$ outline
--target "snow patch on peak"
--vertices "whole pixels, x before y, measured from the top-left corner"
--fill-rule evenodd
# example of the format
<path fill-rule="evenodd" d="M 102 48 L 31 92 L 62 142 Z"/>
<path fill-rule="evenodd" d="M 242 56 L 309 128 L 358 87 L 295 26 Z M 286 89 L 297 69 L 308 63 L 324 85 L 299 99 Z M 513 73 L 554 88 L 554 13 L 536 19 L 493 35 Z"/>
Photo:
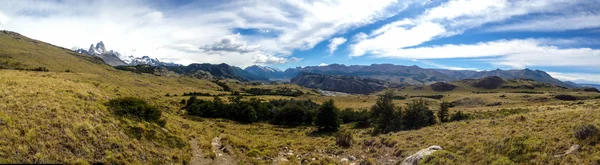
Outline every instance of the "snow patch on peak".
<path fill-rule="evenodd" d="M 279 69 L 266 66 L 254 65 L 252 66 L 246 67 L 249 68 L 253 68 L 251 67 L 257 68 L 263 71 L 268 72 L 283 72 Z"/>

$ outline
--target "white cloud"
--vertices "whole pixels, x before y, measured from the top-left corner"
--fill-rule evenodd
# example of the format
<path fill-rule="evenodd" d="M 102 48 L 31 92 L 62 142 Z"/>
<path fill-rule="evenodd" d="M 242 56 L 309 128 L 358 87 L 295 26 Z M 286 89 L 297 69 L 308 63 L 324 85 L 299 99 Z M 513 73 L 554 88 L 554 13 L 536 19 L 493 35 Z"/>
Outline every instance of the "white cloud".
<path fill-rule="evenodd" d="M 290 58 L 280 57 L 271 55 L 261 54 L 256 54 L 254 57 L 253 63 L 262 64 L 282 64 L 292 62 L 296 62 L 301 60 L 301 58 L 292 57 Z"/>
<path fill-rule="evenodd" d="M 420 62 L 426 65 L 432 66 L 436 68 L 452 70 L 472 70 L 479 71 L 479 69 L 475 68 L 469 68 L 457 67 L 449 66 L 432 62 L 430 61 L 425 60 L 421 60 Z"/>
<path fill-rule="evenodd" d="M 9 20 L 9 17 L 7 16 L 0 10 L 0 28 L 2 28 L 4 24 L 7 24 Z"/>
<path fill-rule="evenodd" d="M 397 24 L 397 26 L 385 26 L 386 30 L 380 30 L 383 31 L 380 35 L 377 35 L 371 38 L 359 38 L 358 43 L 352 46 L 352 52 L 351 56 L 361 56 L 367 53 L 378 54 L 383 51 L 389 51 L 401 48 L 419 45 L 420 44 L 433 38 L 445 32 L 444 28 L 437 24 L 429 22 L 420 24 L 409 29 L 402 26 L 406 24 Z"/>
<path fill-rule="evenodd" d="M 214 44 L 201 46 L 199 49 L 205 51 L 203 52 L 216 53 L 218 54 L 235 52 L 242 54 L 252 52 L 259 51 L 260 45 L 249 45 L 243 40 L 241 35 L 238 33 L 239 34 L 228 35 L 212 43 Z"/>
<path fill-rule="evenodd" d="M 413 1 L 380 0 L 376 1 L 352 1 L 336 0 L 323 2 L 319 1 L 252 1 L 192 2 L 184 6 L 177 6 L 167 2 L 158 2 L 142 0 L 118 1 L 93 0 L 89 1 L 66 0 L 62 1 L 9 0 L 0 2 L 0 27 L 21 33 L 27 36 L 67 48 L 78 47 L 87 47 L 92 43 L 104 40 L 108 48 L 124 53 L 135 51 L 134 56 L 146 55 L 162 59 L 178 59 L 187 63 L 222 62 L 243 66 L 258 62 L 280 63 L 284 61 L 296 61 L 292 58 L 288 58 L 292 51 L 309 49 L 318 43 L 352 28 L 358 27 L 398 14 Z M 237 33 L 234 29 L 255 29 L 264 35 L 239 37 L 241 42 L 235 43 L 238 38 L 220 41 L 231 42 L 231 44 L 214 44 L 215 40 Z M 220 56 L 211 55 L 212 52 L 237 52 Z M 268 56 L 253 57 L 257 54 L 271 54 Z M 209 51 L 199 51 L 199 47 Z M 189 49 L 194 46 L 196 50 Z"/>
<path fill-rule="evenodd" d="M 328 45 L 330 54 L 332 54 L 336 49 L 337 51 L 338 46 L 346 42 L 347 40 L 345 38 L 341 37 L 338 37 L 334 38 L 328 41 L 331 43 Z"/>
<path fill-rule="evenodd" d="M 600 27 L 600 19 L 600 15 L 588 13 L 581 14 L 576 14 L 565 16 L 556 16 L 538 17 L 534 19 L 529 20 L 491 28 L 490 31 L 559 31 L 574 30 L 594 28 Z M 595 19 L 597 21 L 591 21 Z"/>
<path fill-rule="evenodd" d="M 322 63 L 317 66 L 328 66 L 328 64 L 324 63 Z"/>
<path fill-rule="evenodd" d="M 498 0 L 452 0 L 435 7 L 425 10 L 422 14 L 412 18 L 407 18 L 391 23 L 373 31 L 370 35 L 362 36 L 358 39 L 358 43 L 352 46 L 352 51 L 351 56 L 360 56 L 366 54 L 379 54 L 382 52 L 390 52 L 413 46 L 417 46 L 425 42 L 438 38 L 452 36 L 461 34 L 466 30 L 477 28 L 485 24 L 492 23 L 501 23 L 506 20 L 514 17 L 523 16 L 530 14 L 548 14 L 563 15 L 575 6 L 595 5 L 597 3 L 583 0 L 565 0 L 543 1 L 520 1 Z M 571 21 L 586 21 L 597 22 L 593 16 L 561 22 L 568 23 Z M 593 26 L 598 23 L 587 23 L 586 27 Z"/>
<path fill-rule="evenodd" d="M 600 50 L 587 48 L 561 48 L 554 46 L 544 45 L 543 42 L 533 39 L 517 39 L 513 40 L 501 40 L 467 45 L 463 44 L 450 44 L 438 46 L 411 48 L 382 52 L 375 57 L 399 58 L 406 59 L 433 59 L 456 58 L 470 58 L 497 57 L 489 61 L 493 64 L 513 67 L 516 68 L 523 68 L 529 66 L 585 66 L 598 67 L 597 61 L 600 61 Z"/>
<path fill-rule="evenodd" d="M 579 83 L 591 83 L 600 84 L 600 75 L 598 74 L 575 73 L 568 73 L 550 72 L 546 72 L 549 74 L 553 77 L 563 81 L 571 81 Z"/>

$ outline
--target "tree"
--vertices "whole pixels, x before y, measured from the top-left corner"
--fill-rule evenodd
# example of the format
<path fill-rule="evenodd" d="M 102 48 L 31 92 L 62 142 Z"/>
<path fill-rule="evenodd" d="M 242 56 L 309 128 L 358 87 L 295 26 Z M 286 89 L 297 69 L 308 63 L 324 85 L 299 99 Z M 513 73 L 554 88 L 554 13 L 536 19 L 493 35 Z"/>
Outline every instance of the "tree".
<path fill-rule="evenodd" d="M 339 110 L 334 104 L 334 102 L 331 98 L 330 100 L 325 102 L 319 107 L 317 112 L 315 124 L 317 128 L 321 131 L 331 131 L 333 132 L 337 131 L 340 126 Z"/>
<path fill-rule="evenodd" d="M 274 114 L 272 122 L 273 124 L 278 125 L 297 126 L 306 123 L 309 121 L 306 117 L 310 117 L 310 114 L 300 106 L 297 104 L 293 102 L 288 102 L 282 107 L 277 108 Z"/>
<path fill-rule="evenodd" d="M 397 131 L 402 129 L 401 118 L 402 114 L 401 109 L 395 107 L 392 99 L 394 95 L 393 90 L 387 90 L 385 94 L 379 97 L 375 105 L 371 108 L 371 112 L 370 116 L 371 116 L 372 123 L 374 126 L 373 134 L 381 133 L 387 133 L 393 131 Z"/>
<path fill-rule="evenodd" d="M 440 104 L 440 110 L 439 110 L 437 115 L 441 123 L 450 121 L 449 120 L 449 107 L 452 105 L 448 102 L 445 101 Z"/>
<path fill-rule="evenodd" d="M 420 100 L 416 100 L 411 103 L 407 104 L 407 107 L 405 112 L 404 113 L 403 121 L 404 125 L 407 129 L 419 129 L 419 128 L 435 124 L 435 120 L 433 112 L 429 110 L 424 100 L 422 99 L 418 99 Z"/>

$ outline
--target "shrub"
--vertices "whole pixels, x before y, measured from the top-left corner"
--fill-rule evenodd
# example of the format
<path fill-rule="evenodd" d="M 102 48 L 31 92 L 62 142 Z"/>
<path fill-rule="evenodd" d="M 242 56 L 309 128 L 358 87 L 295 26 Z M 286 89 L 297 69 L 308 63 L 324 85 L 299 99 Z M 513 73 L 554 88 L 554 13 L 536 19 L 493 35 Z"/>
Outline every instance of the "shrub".
<path fill-rule="evenodd" d="M 363 109 L 359 110 L 355 110 L 351 108 L 347 108 L 345 109 L 340 111 L 340 116 L 342 123 L 346 124 L 354 122 L 354 126 L 357 128 L 365 128 L 370 126 L 369 117 L 369 113 L 367 110 Z"/>
<path fill-rule="evenodd" d="M 351 147 L 353 143 L 353 136 L 351 132 L 347 131 L 341 131 L 335 134 L 336 141 L 336 145 L 346 148 Z"/>
<path fill-rule="evenodd" d="M 450 117 L 450 121 L 458 121 L 470 119 L 470 116 L 467 114 L 463 113 L 460 111 L 459 111 L 455 113 Z"/>
<path fill-rule="evenodd" d="M 589 124 L 585 124 L 587 125 L 583 125 L 576 127 L 573 133 L 573 136 L 577 139 L 582 141 L 586 141 L 592 144 L 594 144 L 600 140 L 600 137 L 599 130 L 595 125 Z"/>
<path fill-rule="evenodd" d="M 443 95 L 420 95 L 418 96 L 410 96 L 410 98 L 425 98 L 436 99 L 438 100 L 443 98 L 445 96 Z"/>
<path fill-rule="evenodd" d="M 376 104 L 371 107 L 370 114 L 372 122 L 374 126 L 373 134 L 383 133 L 387 133 L 389 132 L 402 130 L 402 112 L 400 108 L 396 108 L 392 100 L 394 94 L 392 90 L 387 90 L 384 95 L 380 96 L 376 102 Z"/>
<path fill-rule="evenodd" d="M 224 89 L 222 90 L 224 91 L 232 92 L 230 91 L 232 91 L 230 87 L 225 83 L 227 82 L 221 82 L 217 80 L 218 81 L 214 81 L 214 83 L 215 83 Z"/>
<path fill-rule="evenodd" d="M 281 125 L 296 126 L 303 124 L 312 124 L 312 115 L 309 109 L 305 109 L 301 106 L 292 102 L 288 102 L 290 103 L 285 104 L 285 106 L 276 109 L 276 110 L 274 114 L 272 123 L 277 125 Z"/>
<path fill-rule="evenodd" d="M 138 119 L 150 122 L 159 122 L 161 117 L 161 112 L 155 107 L 149 104 L 144 100 L 138 98 L 130 97 L 119 98 L 110 100 L 107 105 L 117 116 L 121 116 L 126 117 Z"/>
<path fill-rule="evenodd" d="M 440 104 L 440 110 L 438 111 L 438 115 L 437 115 L 441 123 L 442 122 L 448 122 L 449 120 L 449 107 L 452 105 L 448 102 L 445 101 Z"/>
<path fill-rule="evenodd" d="M 424 100 L 420 99 L 416 100 L 411 103 L 407 104 L 407 107 L 404 113 L 403 119 L 404 125 L 407 129 L 418 129 L 427 126 L 435 124 L 435 120 L 433 112 L 429 110 Z"/>
<path fill-rule="evenodd" d="M 48 72 L 49 70 L 47 68 L 43 67 L 36 67 L 38 68 L 26 69 L 29 71 L 35 71 L 44 72 Z"/>
<path fill-rule="evenodd" d="M 325 102 L 318 108 L 316 116 L 315 124 L 317 128 L 321 131 L 337 131 L 340 126 L 339 115 L 339 110 L 334 104 L 334 102 L 331 98 L 330 100 Z"/>
<path fill-rule="evenodd" d="M 577 97 L 571 95 L 561 94 L 562 95 L 557 95 L 553 98 L 560 100 L 570 101 L 574 101 L 577 100 Z"/>

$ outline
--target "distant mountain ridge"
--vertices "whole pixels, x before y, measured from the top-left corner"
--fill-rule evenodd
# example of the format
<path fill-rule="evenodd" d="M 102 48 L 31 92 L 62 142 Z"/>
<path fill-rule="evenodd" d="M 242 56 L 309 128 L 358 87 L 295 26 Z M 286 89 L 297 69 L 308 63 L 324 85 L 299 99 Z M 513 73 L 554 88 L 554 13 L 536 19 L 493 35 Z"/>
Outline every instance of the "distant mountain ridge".
<path fill-rule="evenodd" d="M 264 77 L 255 75 L 248 72 L 238 67 L 229 65 L 224 63 L 220 64 L 210 64 L 206 63 L 202 64 L 198 64 L 194 63 L 196 64 L 191 64 L 187 66 L 163 66 L 170 71 L 183 75 L 188 75 L 205 74 L 204 72 L 210 73 L 210 76 L 221 79 L 234 79 L 242 81 L 269 81 L 269 79 Z"/>
<path fill-rule="evenodd" d="M 564 82 L 554 78 L 546 72 L 539 70 L 524 69 L 520 70 L 499 70 L 501 69 L 486 71 L 456 70 L 436 69 L 429 69 L 416 66 L 408 66 L 388 64 L 356 65 L 347 66 L 342 64 L 333 64 L 325 66 L 314 66 L 291 68 L 284 71 L 276 70 L 265 70 L 258 66 L 247 67 L 245 70 L 253 74 L 262 76 L 271 79 L 290 79 L 303 72 L 317 73 L 327 75 L 335 75 L 352 76 L 368 78 L 373 78 L 398 83 L 404 83 L 417 85 L 420 84 L 429 84 L 437 82 L 448 82 L 466 79 L 475 79 L 492 76 L 497 76 L 504 79 L 530 79 L 536 81 L 543 82 L 570 88 L 579 87 L 573 84 Z"/>
<path fill-rule="evenodd" d="M 592 87 L 597 89 L 600 90 L 600 84 L 579 84 L 580 86 L 585 87 Z"/>
<path fill-rule="evenodd" d="M 449 76 L 452 76 L 458 79 L 473 79 L 492 76 L 497 76 L 504 79 L 530 79 L 535 81 L 542 82 L 565 87 L 572 88 L 579 87 L 572 84 L 564 82 L 552 77 L 552 76 L 545 72 L 540 70 L 533 70 L 526 68 L 527 69 L 515 70 L 501 70 L 499 69 L 487 71 L 481 71 L 459 70 L 454 70 L 434 69 Z"/>
<path fill-rule="evenodd" d="M 328 91 L 332 91 L 348 93 L 363 94 L 368 94 L 376 92 L 384 89 L 386 82 L 382 80 L 369 78 L 363 78 L 351 76 L 330 75 L 326 75 L 315 73 L 303 72 L 298 74 L 295 78 L 291 79 L 291 82 L 298 85 L 309 88 L 319 89 Z"/>

